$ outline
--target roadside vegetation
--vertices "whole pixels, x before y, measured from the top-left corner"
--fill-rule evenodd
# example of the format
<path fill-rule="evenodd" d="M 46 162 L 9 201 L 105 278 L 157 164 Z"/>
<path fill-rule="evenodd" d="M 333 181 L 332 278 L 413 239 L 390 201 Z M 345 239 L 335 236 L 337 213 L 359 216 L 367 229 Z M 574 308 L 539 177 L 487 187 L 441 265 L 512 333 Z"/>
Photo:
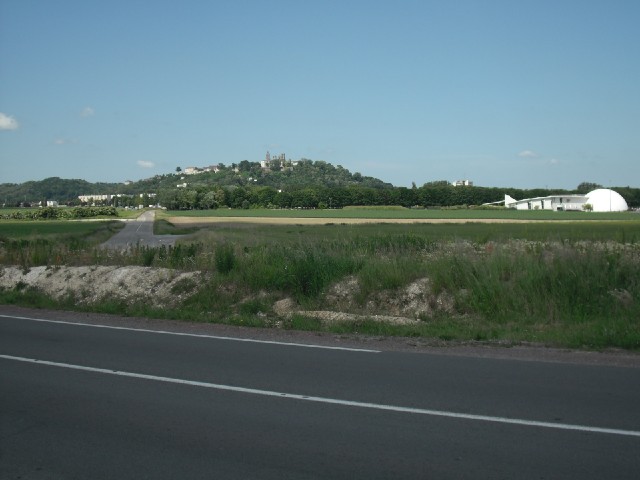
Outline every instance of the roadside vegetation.
<path fill-rule="evenodd" d="M 611 348 L 640 349 L 640 223 L 635 216 L 616 216 L 617 220 L 581 222 L 397 224 L 385 223 L 350 225 L 329 219 L 321 225 L 269 225 L 254 223 L 223 223 L 181 232 L 190 234 L 173 247 L 148 248 L 140 246 L 124 253 L 102 250 L 96 246 L 117 227 L 109 222 L 0 222 L 0 264 L 17 265 L 26 271 L 35 266 L 88 265 L 130 265 L 204 272 L 206 281 L 176 283 L 173 294 L 185 296 L 178 306 L 158 307 L 142 300 L 123 302 L 108 297 L 90 305 L 78 303 L 74 292 L 56 301 L 22 284 L 0 292 L 0 302 L 30 306 L 86 309 L 110 313 L 267 327 L 417 337 L 441 341 L 475 341 L 509 343 L 532 342 L 565 347 L 598 349 Z M 167 234 L 182 231 L 166 219 L 173 215 L 170 211 L 155 229 Z M 340 312 L 343 316 L 327 316 L 326 311 Z M 375 212 L 380 217 L 395 208 Z M 593 214 L 577 213 L 582 219 Z M 391 320 L 379 321 L 382 314 Z"/>

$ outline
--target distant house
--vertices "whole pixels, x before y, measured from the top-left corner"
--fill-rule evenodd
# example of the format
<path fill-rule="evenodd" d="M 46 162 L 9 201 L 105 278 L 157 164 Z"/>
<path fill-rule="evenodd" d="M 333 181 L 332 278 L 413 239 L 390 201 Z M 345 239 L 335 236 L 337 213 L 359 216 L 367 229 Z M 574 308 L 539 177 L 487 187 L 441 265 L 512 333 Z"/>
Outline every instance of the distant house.
<path fill-rule="evenodd" d="M 78 199 L 83 203 L 92 203 L 106 201 L 110 201 L 112 197 L 112 195 L 104 194 L 91 194 L 89 195 L 82 195 L 78 196 Z"/>
<path fill-rule="evenodd" d="M 452 186 L 473 186 L 473 182 L 467 179 L 463 179 L 465 180 L 457 180 L 453 182 L 452 181 Z"/>
<path fill-rule="evenodd" d="M 94 204 L 97 202 L 105 202 L 109 203 L 116 198 L 130 197 L 132 195 L 126 194 L 90 194 L 88 195 L 81 195 L 77 197 L 81 203 L 86 204 Z"/>
<path fill-rule="evenodd" d="M 46 205 L 48 207 L 58 207 L 59 205 L 58 201 L 52 200 L 47 200 Z"/>

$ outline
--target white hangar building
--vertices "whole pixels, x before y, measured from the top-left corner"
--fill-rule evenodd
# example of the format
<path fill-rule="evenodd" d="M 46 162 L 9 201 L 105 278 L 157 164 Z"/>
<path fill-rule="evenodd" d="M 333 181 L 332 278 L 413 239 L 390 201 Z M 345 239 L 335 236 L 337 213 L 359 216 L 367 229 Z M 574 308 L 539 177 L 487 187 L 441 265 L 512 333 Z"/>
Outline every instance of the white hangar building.
<path fill-rule="evenodd" d="M 618 193 L 610 189 L 596 189 L 585 195 L 571 194 L 552 195 L 544 197 L 538 197 L 520 200 L 516 200 L 505 194 L 505 207 L 520 210 L 552 210 L 556 211 L 575 210 L 583 211 L 586 204 L 591 205 L 593 212 L 620 212 L 628 210 L 628 206 L 624 198 Z"/>

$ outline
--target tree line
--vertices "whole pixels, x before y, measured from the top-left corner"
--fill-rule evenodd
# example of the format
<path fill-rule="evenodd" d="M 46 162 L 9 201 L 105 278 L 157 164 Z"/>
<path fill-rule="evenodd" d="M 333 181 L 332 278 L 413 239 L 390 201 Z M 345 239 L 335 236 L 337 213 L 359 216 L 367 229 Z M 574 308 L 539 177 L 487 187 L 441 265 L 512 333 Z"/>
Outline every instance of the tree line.
<path fill-rule="evenodd" d="M 411 208 L 430 208 L 464 206 L 478 206 L 486 203 L 501 202 L 506 194 L 518 199 L 544 196 L 571 192 L 560 190 L 536 189 L 527 190 L 507 188 L 441 185 L 427 185 L 410 188 L 405 187 L 375 188 L 358 186 L 338 187 L 308 187 L 283 190 L 265 186 L 212 187 L 178 188 L 158 192 L 158 204 L 172 210 L 230 208 L 281 208 L 285 209 L 298 208 L 342 208 L 348 206 L 376 206 L 395 205 Z M 617 189 L 624 197 L 627 193 L 627 201 L 630 207 L 640 206 L 640 189 L 628 189 Z"/>
<path fill-rule="evenodd" d="M 101 206 L 99 207 L 84 207 L 66 208 L 46 207 L 38 209 L 33 209 L 13 211 L 7 214 L 0 214 L 0 219 L 7 220 L 44 220 L 67 219 L 74 219 L 91 218 L 99 216 L 104 216 L 117 217 L 118 215 L 116 208 L 112 206 Z"/>

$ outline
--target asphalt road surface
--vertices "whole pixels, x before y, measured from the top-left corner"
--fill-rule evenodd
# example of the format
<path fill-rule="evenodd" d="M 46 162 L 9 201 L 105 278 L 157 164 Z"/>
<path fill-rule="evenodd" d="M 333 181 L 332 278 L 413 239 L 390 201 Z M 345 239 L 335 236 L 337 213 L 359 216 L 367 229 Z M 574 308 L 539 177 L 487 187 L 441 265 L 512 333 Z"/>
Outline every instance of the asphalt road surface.
<path fill-rule="evenodd" d="M 136 220 L 127 221 L 124 228 L 107 241 L 102 244 L 102 248 L 117 249 L 126 249 L 138 245 L 156 247 L 164 245 L 173 245 L 180 235 L 154 235 L 153 230 L 153 225 L 155 217 L 155 212 L 151 210 L 143 212 Z"/>
<path fill-rule="evenodd" d="M 80 325 L 76 314 L 27 311 L 21 315 L 0 306 L 0 479 L 229 479 L 394 479 L 437 478 L 574 479 L 637 478 L 640 471 L 640 368 L 513 360 L 356 348 L 338 342 L 317 344 L 252 339 L 245 329 L 239 337 L 208 335 L 181 325 L 159 332 L 154 322 L 143 322 L 137 329 L 128 319 L 97 323 L 90 316 Z"/>

